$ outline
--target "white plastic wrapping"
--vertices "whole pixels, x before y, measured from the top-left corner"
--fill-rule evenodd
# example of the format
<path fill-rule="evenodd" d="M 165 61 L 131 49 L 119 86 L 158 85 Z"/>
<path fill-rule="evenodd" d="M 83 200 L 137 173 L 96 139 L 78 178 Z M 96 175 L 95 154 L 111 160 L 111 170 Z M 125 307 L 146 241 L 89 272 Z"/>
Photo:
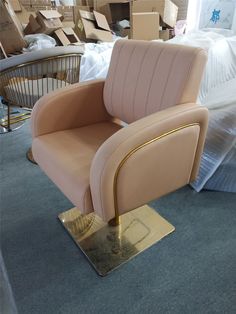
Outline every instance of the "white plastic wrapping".
<path fill-rule="evenodd" d="M 232 31 L 217 29 L 213 31 L 205 29 L 205 30 L 190 33 L 184 36 L 177 37 L 169 41 L 171 43 L 185 44 L 205 48 L 208 52 L 208 60 L 203 78 L 199 95 L 199 102 L 203 105 L 207 106 L 209 110 L 209 124 L 207 136 L 201 162 L 199 174 L 197 180 L 191 185 L 195 190 L 199 191 L 204 188 L 236 192 L 236 173 L 230 175 L 226 175 L 227 171 L 227 161 L 236 144 L 236 36 L 232 36 Z M 223 176 L 220 183 L 219 173 Z M 222 163 L 224 167 L 219 169 Z M 232 182 L 233 175 L 235 183 Z M 231 158 L 229 162 L 233 162 Z"/>
<path fill-rule="evenodd" d="M 204 187 L 205 188 L 211 190 L 215 190 L 229 192 L 235 192 L 236 190 L 236 179 L 235 172 L 236 150 L 236 144 L 235 144 L 226 156 L 219 167 L 217 169 L 214 174 L 206 183 Z"/>
<path fill-rule="evenodd" d="M 105 78 L 107 75 L 108 70 L 110 62 L 112 51 L 114 44 L 115 43 L 103 43 L 97 44 L 87 43 L 89 44 L 85 44 L 85 52 L 83 56 L 82 56 L 80 68 L 80 81 L 85 81 L 95 79 Z"/>
<path fill-rule="evenodd" d="M 24 39 L 28 44 L 27 48 L 24 48 L 23 51 L 26 52 L 30 52 L 39 50 L 43 49 L 52 48 L 56 46 L 56 42 L 55 39 L 45 34 L 33 34 L 31 35 L 26 35 L 24 38 Z"/>

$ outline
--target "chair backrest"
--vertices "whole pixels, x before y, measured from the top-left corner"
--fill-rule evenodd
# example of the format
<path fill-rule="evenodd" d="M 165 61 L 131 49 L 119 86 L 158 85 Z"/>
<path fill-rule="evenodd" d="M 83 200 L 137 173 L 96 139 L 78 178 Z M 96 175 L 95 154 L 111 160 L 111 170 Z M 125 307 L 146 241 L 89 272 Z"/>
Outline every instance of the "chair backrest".
<path fill-rule="evenodd" d="M 141 118 L 163 109 L 179 104 L 196 102 L 203 72 L 207 57 L 206 52 L 200 48 L 157 42 L 126 40 L 118 40 L 114 47 L 109 70 L 104 89 L 104 100 L 107 111 L 113 116 L 127 123 L 131 123 Z"/>

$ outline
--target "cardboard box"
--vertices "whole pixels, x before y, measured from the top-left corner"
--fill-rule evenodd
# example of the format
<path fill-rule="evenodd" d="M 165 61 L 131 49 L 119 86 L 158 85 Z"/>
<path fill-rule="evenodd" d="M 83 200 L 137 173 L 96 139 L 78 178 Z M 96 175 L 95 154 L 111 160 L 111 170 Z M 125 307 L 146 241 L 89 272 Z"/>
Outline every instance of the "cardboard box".
<path fill-rule="evenodd" d="M 7 54 L 13 52 L 22 50 L 22 48 L 26 46 L 26 43 L 23 38 L 23 29 L 14 12 L 14 11 L 11 6 L 7 1 L 0 0 L 0 41 L 4 49 Z"/>
<path fill-rule="evenodd" d="M 97 1 L 95 0 L 74 0 L 75 5 L 78 6 L 87 6 L 92 9 L 93 9 L 95 8 L 94 3 Z M 98 0 L 101 1 L 103 0 Z"/>
<path fill-rule="evenodd" d="M 24 6 L 30 6 L 32 1 L 33 0 L 20 0 L 21 5 Z"/>
<path fill-rule="evenodd" d="M 0 41 L 0 60 L 8 58 L 7 57 L 7 55 Z"/>
<path fill-rule="evenodd" d="M 62 16 L 62 21 L 67 21 L 71 22 L 74 21 L 74 7 L 72 6 L 57 6 L 57 10 Z"/>
<path fill-rule="evenodd" d="M 97 41 L 101 41 L 110 42 L 113 40 L 109 25 L 108 24 L 105 16 L 95 11 L 92 13 L 87 11 L 79 10 L 79 16 L 78 21 L 75 28 L 75 31 L 80 39 L 84 41 L 90 41 L 92 40 Z"/>
<path fill-rule="evenodd" d="M 164 30 L 160 30 L 159 33 L 159 38 L 163 40 L 164 41 L 171 39 L 170 38 L 170 30 L 168 29 Z"/>
<path fill-rule="evenodd" d="M 178 7 L 171 1 L 169 0 L 136 0 L 132 2 L 132 13 L 149 12 L 157 12 L 159 13 L 161 18 L 160 25 L 165 26 L 174 27 L 176 23 L 178 11 Z"/>
<path fill-rule="evenodd" d="M 94 3 L 98 0 L 76 0 L 78 2 L 75 4 L 80 5 L 84 6 L 88 6 L 93 9 L 94 9 Z M 79 3 L 79 1 L 82 3 L 80 4 Z M 102 0 L 99 0 L 100 1 Z"/>
<path fill-rule="evenodd" d="M 145 12 L 143 13 L 133 13 L 132 16 L 133 25 L 132 32 L 132 39 L 143 40 L 154 40 L 159 38 L 159 13 L 157 12 Z"/>
<path fill-rule="evenodd" d="M 96 0 L 98 1 L 94 1 L 94 9 L 99 12 L 105 15 L 109 24 L 126 19 L 130 20 L 130 1 L 128 0 Z"/>
<path fill-rule="evenodd" d="M 90 12 L 90 7 L 88 6 L 79 6 L 77 5 L 73 7 L 73 19 L 75 24 L 77 24 L 77 22 L 80 17 L 79 10 L 86 11 Z"/>
<path fill-rule="evenodd" d="M 65 28 L 69 27 L 73 29 L 75 28 L 75 23 L 72 21 L 62 21 L 63 28 L 64 26 Z"/>
<path fill-rule="evenodd" d="M 56 30 L 62 27 L 63 27 L 62 23 L 60 19 L 61 18 L 61 14 L 56 10 L 41 10 L 37 12 L 36 13 L 36 17 L 35 19 L 33 15 L 30 15 L 29 22 L 27 26 L 24 31 L 26 35 L 27 34 L 39 33 L 50 34 Z"/>
<path fill-rule="evenodd" d="M 36 17 L 34 16 L 36 15 L 30 14 L 28 23 L 24 30 L 24 34 L 26 35 L 31 34 L 38 33 L 41 27 L 39 23 L 38 24 Z"/>
<path fill-rule="evenodd" d="M 124 20 L 130 20 L 130 2 L 126 0 L 127 1 L 123 1 L 111 3 L 108 4 L 109 8 L 109 13 L 111 17 L 111 22 L 114 23 Z"/>
<path fill-rule="evenodd" d="M 58 43 L 58 41 L 63 46 L 65 46 L 73 44 L 79 44 L 81 43 L 79 39 L 72 28 L 68 27 L 66 28 L 64 27 L 59 29 L 54 32 L 54 36 Z"/>
<path fill-rule="evenodd" d="M 42 6 L 40 5 L 45 6 L 51 6 L 51 0 L 31 0 L 31 3 L 30 4 L 32 7 L 37 6 Z"/>
<path fill-rule="evenodd" d="M 51 6 L 40 5 L 39 3 L 39 5 L 29 6 L 30 7 L 25 7 L 27 11 L 36 12 L 42 10 L 51 10 L 56 8 L 52 8 Z"/>
<path fill-rule="evenodd" d="M 30 15 L 33 15 L 34 17 L 36 16 L 35 12 L 29 11 L 28 11 L 23 7 L 22 6 L 22 11 L 20 12 L 16 12 L 16 15 L 19 20 L 21 24 L 26 25 L 24 24 L 28 24 Z"/>
<path fill-rule="evenodd" d="M 38 21 L 41 27 L 42 28 L 38 31 L 46 34 L 50 34 L 57 29 L 63 27 L 62 23 L 60 19 L 61 18 L 61 14 L 56 10 L 41 10 L 36 13 L 37 19 L 37 23 Z"/>
<path fill-rule="evenodd" d="M 9 1 L 15 13 L 16 12 L 21 12 L 22 10 L 21 4 L 20 4 L 19 0 L 11 0 Z"/>
<path fill-rule="evenodd" d="M 42 7 L 45 7 L 46 6 L 51 8 L 52 7 L 52 3 L 51 0 L 19 0 L 21 4 L 21 6 L 26 7 L 28 7 L 32 9 L 35 8 L 44 6 Z M 14 1 L 16 0 L 11 0 Z"/>

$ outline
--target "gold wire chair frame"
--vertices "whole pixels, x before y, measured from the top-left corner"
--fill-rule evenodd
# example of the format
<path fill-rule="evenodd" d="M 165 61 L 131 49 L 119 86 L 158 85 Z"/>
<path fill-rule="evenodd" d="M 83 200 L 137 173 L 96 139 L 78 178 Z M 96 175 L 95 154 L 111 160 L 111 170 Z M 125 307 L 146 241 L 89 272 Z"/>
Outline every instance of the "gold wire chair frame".
<path fill-rule="evenodd" d="M 6 69 L 0 72 L 0 95 L 3 96 L 3 101 L 7 106 L 7 118 L 0 119 L 0 124 L 3 129 L 3 133 L 12 131 L 11 124 L 18 124 L 23 122 L 30 117 L 30 112 L 37 100 L 46 94 L 57 89 L 79 82 L 81 58 L 83 54 L 74 52 L 72 53 L 66 53 L 54 56 L 46 57 L 16 65 Z M 29 110 L 29 112 L 11 117 L 10 106 L 14 106 L 24 108 Z M 16 129 L 20 126 L 18 126 L 13 129 Z"/>
<path fill-rule="evenodd" d="M 12 105 L 29 108 L 32 108 L 35 102 L 41 97 L 51 91 L 61 88 L 79 81 L 81 53 L 71 53 L 38 59 L 14 66 L 5 70 L 0 73 L 0 91 L 5 101 Z M 40 85 L 40 79 L 46 79 L 46 87 L 44 84 Z M 49 87 L 49 79 L 51 79 L 51 84 Z M 6 88 L 8 88 L 8 96 L 7 93 Z M 30 93 L 31 90 L 34 94 Z M 13 87 L 13 91 L 10 87 Z"/>

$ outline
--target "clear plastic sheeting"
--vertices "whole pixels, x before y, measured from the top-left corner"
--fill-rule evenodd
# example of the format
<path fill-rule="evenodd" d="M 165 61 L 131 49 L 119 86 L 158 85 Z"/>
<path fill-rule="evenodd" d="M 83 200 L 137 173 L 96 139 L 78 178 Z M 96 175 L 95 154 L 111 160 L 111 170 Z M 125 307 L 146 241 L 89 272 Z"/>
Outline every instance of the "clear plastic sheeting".
<path fill-rule="evenodd" d="M 213 177 L 218 168 L 236 144 L 236 100 L 235 104 L 231 106 L 227 106 L 221 109 L 209 109 L 209 125 L 204 150 L 202 157 L 201 162 L 199 173 L 196 181 L 191 184 L 193 188 L 197 191 L 207 187 L 208 180 Z M 233 186 L 226 178 L 223 174 L 221 180 L 224 180 L 224 186 L 221 182 L 224 191 L 236 192 L 236 188 L 235 183 Z M 234 177 L 236 183 L 236 158 L 234 161 L 234 169 L 232 166 L 232 171 L 234 171 L 234 175 L 231 173 Z M 211 180 L 211 189 L 216 190 L 220 189 L 218 184 L 214 188 L 213 182 L 218 182 Z M 225 163 L 224 169 L 227 168 Z M 236 84 L 234 89 L 236 90 Z"/>
<path fill-rule="evenodd" d="M 202 47 L 208 51 L 208 60 L 202 82 L 199 95 L 199 102 L 203 105 L 208 107 L 209 111 L 209 124 L 204 151 L 202 157 L 199 174 L 197 180 L 191 185 L 195 190 L 199 191 L 204 188 L 232 192 L 236 192 L 236 159 L 233 160 L 236 141 L 236 36 L 232 36 L 231 31 L 218 29 L 213 31 L 208 29 L 200 31 L 193 32 L 184 36 L 176 37 L 168 42 Z"/>
<path fill-rule="evenodd" d="M 27 48 L 23 48 L 23 52 L 30 52 L 39 50 L 43 49 L 52 48 L 56 46 L 56 42 L 55 39 L 45 34 L 33 34 L 31 35 L 26 35 L 24 38 L 24 40 L 28 43 L 28 47 Z"/>
<path fill-rule="evenodd" d="M 107 75 L 108 70 L 110 62 L 112 51 L 114 44 L 115 43 L 102 43 L 98 44 L 89 43 L 85 44 L 85 52 L 83 56 L 82 56 L 80 68 L 80 81 L 84 81 L 96 79 L 105 78 Z"/>
<path fill-rule="evenodd" d="M 229 36 L 233 33 L 229 30 L 225 30 L 217 29 L 214 31 L 210 28 L 208 32 L 206 28 L 205 30 L 198 31 L 187 34 L 183 36 L 177 36 L 167 42 L 169 43 L 173 43 L 201 47 L 205 49 L 208 53 L 208 60 L 204 74 L 199 95 L 199 99 L 204 105 L 204 99 L 211 90 L 211 89 L 216 87 L 229 80 L 236 78 L 236 36 Z"/>
<path fill-rule="evenodd" d="M 229 192 L 235 192 L 236 190 L 236 176 L 235 172 L 236 152 L 236 144 L 234 144 L 234 145 L 215 172 L 213 176 L 207 181 L 204 187 L 205 189 L 222 191 Z"/>

